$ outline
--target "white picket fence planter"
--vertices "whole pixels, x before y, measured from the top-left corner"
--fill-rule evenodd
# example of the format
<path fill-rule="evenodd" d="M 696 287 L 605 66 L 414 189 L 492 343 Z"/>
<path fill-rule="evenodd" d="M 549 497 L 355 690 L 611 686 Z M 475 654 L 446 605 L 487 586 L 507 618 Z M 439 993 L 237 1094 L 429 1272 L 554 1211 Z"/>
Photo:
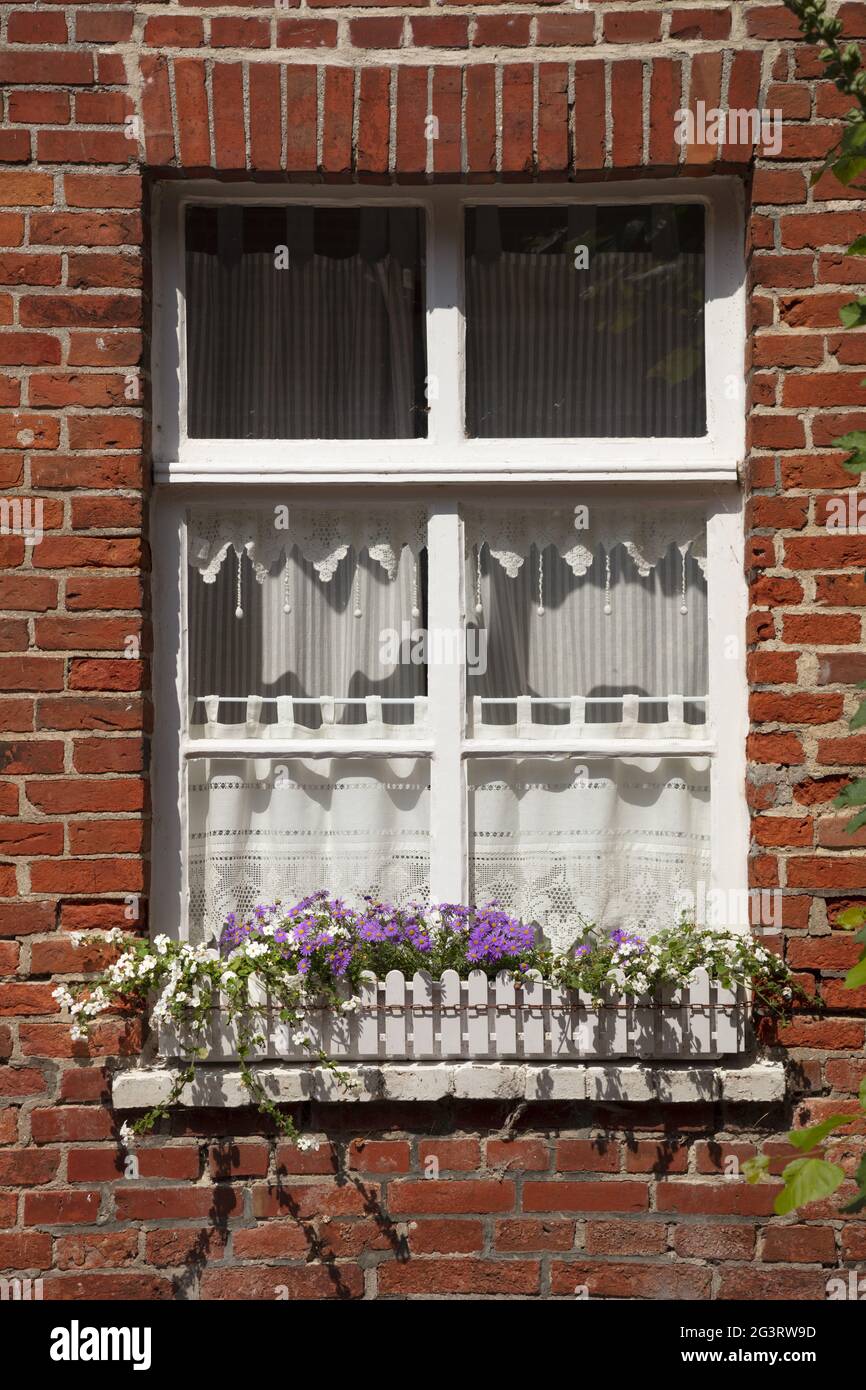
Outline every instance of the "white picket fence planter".
<path fill-rule="evenodd" d="M 337 1060 L 404 1060 L 540 1058 L 563 1060 L 630 1058 L 720 1057 L 745 1051 L 751 1006 L 746 990 L 729 991 L 710 981 L 706 971 L 696 971 L 688 988 L 664 991 L 659 997 L 613 997 L 598 1007 L 587 994 L 559 989 L 538 978 L 524 978 L 519 986 L 503 971 L 491 980 L 478 970 L 462 981 L 454 970 L 446 970 L 439 981 L 420 971 L 411 980 L 392 970 L 383 981 L 366 975 L 358 992 L 360 1007 L 350 1014 L 329 1008 L 312 1008 L 305 1013 L 302 1025 L 283 1024 L 262 988 L 257 1004 L 265 1009 L 258 1027 L 266 1042 L 251 1055 L 257 1060 L 307 1061 L 320 1051 Z M 208 1046 L 210 1061 L 237 1059 L 237 1031 L 216 1008 L 206 1038 L 195 1041 L 173 1025 L 160 1028 L 159 1047 L 164 1057 L 186 1057 L 195 1047 Z M 310 1048 L 292 1040 L 300 1026 L 310 1039 Z"/>

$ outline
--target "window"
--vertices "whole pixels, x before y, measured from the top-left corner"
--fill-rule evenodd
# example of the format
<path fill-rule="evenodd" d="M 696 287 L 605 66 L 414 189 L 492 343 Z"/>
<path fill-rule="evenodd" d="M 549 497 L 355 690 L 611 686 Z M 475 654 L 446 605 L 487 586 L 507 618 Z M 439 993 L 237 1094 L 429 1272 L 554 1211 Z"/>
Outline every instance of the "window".
<path fill-rule="evenodd" d="M 265 192 L 176 185 L 160 191 L 155 378 L 157 698 L 154 910 L 161 928 L 210 937 L 227 912 L 325 887 L 343 895 L 503 901 L 565 947 L 579 916 L 612 926 L 663 918 L 700 885 L 745 888 L 743 589 L 737 464 L 742 446 L 742 275 L 738 202 L 726 180 L 570 192 L 444 189 L 413 196 L 371 196 L 366 189 Z"/>

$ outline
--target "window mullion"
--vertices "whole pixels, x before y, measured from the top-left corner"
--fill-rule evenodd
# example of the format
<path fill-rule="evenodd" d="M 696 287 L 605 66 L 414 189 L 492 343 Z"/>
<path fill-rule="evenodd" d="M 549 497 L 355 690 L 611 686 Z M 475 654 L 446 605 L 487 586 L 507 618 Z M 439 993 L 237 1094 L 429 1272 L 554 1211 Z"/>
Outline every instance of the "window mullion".
<path fill-rule="evenodd" d="M 743 789 L 746 775 L 745 751 L 749 717 L 744 693 L 747 688 L 743 634 L 746 626 L 747 597 L 742 568 L 743 522 L 737 498 L 707 518 L 708 625 L 708 683 L 710 729 L 716 740 L 717 755 L 711 765 L 710 830 L 713 888 L 728 892 L 747 888 L 749 824 Z"/>
<path fill-rule="evenodd" d="M 428 621 L 429 625 L 428 708 L 435 749 L 431 767 L 430 884 L 431 898 L 435 901 L 464 901 L 467 893 L 466 842 L 466 796 L 462 746 L 465 712 L 465 663 L 463 657 L 463 556 L 462 529 L 457 504 L 453 501 L 432 507 L 428 527 Z"/>
<path fill-rule="evenodd" d="M 463 414 L 463 332 L 461 298 L 461 266 L 462 244 L 461 212 L 459 203 L 444 202 L 430 206 L 430 244 L 428 256 L 427 295 L 427 393 L 429 408 L 429 440 L 432 445 L 458 445 L 464 441 Z"/>

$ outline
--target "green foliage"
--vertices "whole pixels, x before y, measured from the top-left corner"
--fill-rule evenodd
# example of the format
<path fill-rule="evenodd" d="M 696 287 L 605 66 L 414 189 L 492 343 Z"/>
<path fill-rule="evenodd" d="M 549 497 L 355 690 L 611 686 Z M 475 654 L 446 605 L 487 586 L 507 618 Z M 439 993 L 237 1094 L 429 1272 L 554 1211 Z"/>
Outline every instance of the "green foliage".
<path fill-rule="evenodd" d="M 789 1136 L 789 1142 L 796 1147 L 806 1152 L 824 1142 L 837 1127 L 848 1125 L 853 1122 L 854 1116 L 843 1114 L 835 1114 L 813 1126 L 799 1130 L 792 1131 Z"/>
<path fill-rule="evenodd" d="M 788 1164 L 783 1173 L 784 1187 L 775 1199 L 774 1208 L 778 1216 L 786 1215 L 807 1204 L 830 1196 L 839 1188 L 845 1179 L 845 1172 L 840 1166 L 818 1158 L 799 1158 Z"/>
<path fill-rule="evenodd" d="M 761 1182 L 768 1176 L 770 1160 L 767 1155 L 756 1155 L 755 1157 L 745 1160 L 741 1166 L 741 1171 L 748 1184 L 755 1185 Z"/>

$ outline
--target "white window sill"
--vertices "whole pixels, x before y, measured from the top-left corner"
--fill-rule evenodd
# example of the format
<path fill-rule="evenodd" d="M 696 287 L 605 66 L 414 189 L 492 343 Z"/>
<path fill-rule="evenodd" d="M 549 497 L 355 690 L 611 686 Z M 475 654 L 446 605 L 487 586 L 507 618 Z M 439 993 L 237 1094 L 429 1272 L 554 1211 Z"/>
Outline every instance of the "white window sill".
<path fill-rule="evenodd" d="M 742 1065 L 649 1063 L 593 1065 L 573 1062 L 543 1065 L 516 1062 L 390 1063 L 382 1065 L 341 1065 L 341 1071 L 357 1084 L 348 1092 L 326 1068 L 282 1064 L 256 1066 L 256 1074 L 270 1097 L 277 1103 L 318 1102 L 335 1103 L 372 1100 L 432 1102 L 447 1098 L 460 1100 L 573 1101 L 684 1104 L 701 1102 L 758 1103 L 781 1101 L 785 1096 L 785 1074 L 782 1062 L 744 1061 Z M 236 1066 L 203 1065 L 192 1083 L 183 1089 L 178 1105 L 188 1108 L 240 1108 L 252 1104 Z M 125 1070 L 114 1077 L 112 1091 L 113 1107 L 118 1110 L 143 1110 L 166 1100 L 179 1071 L 174 1067 Z"/>

